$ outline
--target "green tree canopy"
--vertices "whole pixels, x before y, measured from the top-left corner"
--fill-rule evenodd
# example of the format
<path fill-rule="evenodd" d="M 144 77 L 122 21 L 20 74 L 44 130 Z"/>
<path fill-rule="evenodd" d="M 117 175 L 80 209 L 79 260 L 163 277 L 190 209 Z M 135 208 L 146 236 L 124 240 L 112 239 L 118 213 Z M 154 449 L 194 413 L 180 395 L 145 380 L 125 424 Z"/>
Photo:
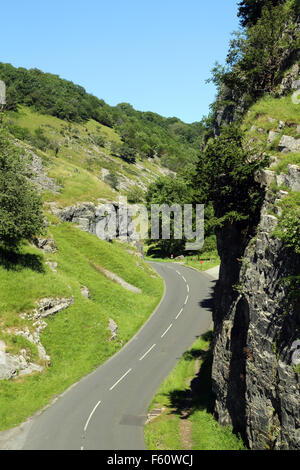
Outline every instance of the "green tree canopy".
<path fill-rule="evenodd" d="M 11 142 L 3 130 L 0 130 L 0 242 L 3 246 L 11 248 L 16 248 L 23 239 L 29 240 L 42 232 L 43 226 L 42 204 L 39 196 L 36 191 L 24 175 L 25 170 L 20 151 Z"/>

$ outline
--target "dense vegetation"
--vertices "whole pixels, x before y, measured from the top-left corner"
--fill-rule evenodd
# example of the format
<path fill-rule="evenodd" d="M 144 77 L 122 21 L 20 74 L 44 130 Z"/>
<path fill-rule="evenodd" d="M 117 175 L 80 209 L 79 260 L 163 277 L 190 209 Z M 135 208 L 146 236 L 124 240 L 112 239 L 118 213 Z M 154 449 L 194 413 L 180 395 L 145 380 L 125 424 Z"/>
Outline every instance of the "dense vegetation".
<path fill-rule="evenodd" d="M 299 56 L 299 25 L 298 21 L 299 9 L 299 0 L 287 0 L 279 1 L 263 0 L 257 1 L 249 0 L 240 3 L 240 14 L 243 27 L 241 31 L 234 33 L 234 37 L 231 42 L 225 66 L 216 63 L 211 80 L 218 86 L 220 92 L 218 100 L 214 105 L 214 109 L 231 104 L 239 105 L 244 111 L 258 98 L 267 92 L 274 92 L 281 80 L 284 72 Z"/>
<path fill-rule="evenodd" d="M 20 105 L 24 105 L 42 113 L 51 115 L 72 122 L 85 122 L 92 118 L 99 123 L 112 128 L 121 136 L 121 144 L 115 144 L 112 150 L 113 154 L 129 162 L 134 162 L 137 156 L 145 158 L 159 157 L 164 165 L 175 171 L 187 163 L 196 161 L 197 152 L 203 131 L 203 123 L 185 124 L 177 118 L 165 118 L 155 113 L 136 111 L 130 104 L 122 103 L 113 108 L 102 100 L 86 92 L 84 88 L 54 75 L 35 69 L 27 70 L 23 68 L 16 68 L 9 64 L 0 63 L 0 79 L 6 83 L 7 89 L 7 110 L 16 111 Z"/>
<path fill-rule="evenodd" d="M 10 248 L 16 248 L 23 239 L 29 240 L 35 235 L 41 232 L 43 227 L 43 220 L 41 199 L 36 192 L 25 176 L 26 172 L 21 156 L 21 152 L 11 142 L 4 131 L 0 129 L 0 244 Z"/>

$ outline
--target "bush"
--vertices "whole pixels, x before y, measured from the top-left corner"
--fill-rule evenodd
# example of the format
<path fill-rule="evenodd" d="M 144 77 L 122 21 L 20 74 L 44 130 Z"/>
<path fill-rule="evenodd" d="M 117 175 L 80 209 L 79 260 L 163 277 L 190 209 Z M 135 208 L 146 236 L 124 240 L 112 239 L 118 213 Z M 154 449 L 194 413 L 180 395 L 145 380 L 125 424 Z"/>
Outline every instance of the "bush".
<path fill-rule="evenodd" d="M 114 174 L 110 173 L 111 174 L 106 175 L 104 179 L 105 183 L 106 183 L 114 189 L 117 190 L 118 188 L 119 181 L 118 177 Z"/>
<path fill-rule="evenodd" d="M 42 232 L 43 226 L 42 204 L 39 196 L 24 175 L 25 170 L 20 151 L 12 144 L 5 132 L 1 129 L 0 134 L 0 241 L 5 247 L 16 248 L 24 238 L 29 240 Z"/>
<path fill-rule="evenodd" d="M 134 204 L 141 203 L 145 200 L 145 194 L 143 190 L 139 186 L 135 185 L 133 186 L 131 186 L 127 193 L 127 197 L 129 202 Z"/>

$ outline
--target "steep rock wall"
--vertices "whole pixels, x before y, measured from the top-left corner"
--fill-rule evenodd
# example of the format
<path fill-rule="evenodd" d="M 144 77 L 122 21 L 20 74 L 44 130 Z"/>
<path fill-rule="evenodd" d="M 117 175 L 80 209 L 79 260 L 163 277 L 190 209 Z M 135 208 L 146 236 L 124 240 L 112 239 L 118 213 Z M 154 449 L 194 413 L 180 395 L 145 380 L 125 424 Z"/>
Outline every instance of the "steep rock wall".
<path fill-rule="evenodd" d="M 296 255 L 293 250 L 285 248 L 282 242 L 272 236 L 278 218 L 269 212 L 277 207 L 280 199 L 286 196 L 285 190 L 276 194 L 268 189 L 268 183 L 276 176 L 270 171 L 263 171 L 258 177 L 262 185 L 267 185 L 265 201 L 261 211 L 257 234 L 247 244 L 235 226 L 231 226 L 219 231 L 217 235 L 221 262 L 220 278 L 216 288 L 214 316 L 215 331 L 214 344 L 214 357 L 212 374 L 213 388 L 216 396 L 215 413 L 220 423 L 233 425 L 234 431 L 241 433 L 251 449 L 300 449 L 300 378 L 291 359 L 292 355 L 292 344 L 300 335 L 300 309 L 299 300 L 292 302 L 289 298 L 290 291 L 283 279 L 300 273 L 300 255 Z M 295 189 L 295 175 L 285 175 L 285 184 Z"/>

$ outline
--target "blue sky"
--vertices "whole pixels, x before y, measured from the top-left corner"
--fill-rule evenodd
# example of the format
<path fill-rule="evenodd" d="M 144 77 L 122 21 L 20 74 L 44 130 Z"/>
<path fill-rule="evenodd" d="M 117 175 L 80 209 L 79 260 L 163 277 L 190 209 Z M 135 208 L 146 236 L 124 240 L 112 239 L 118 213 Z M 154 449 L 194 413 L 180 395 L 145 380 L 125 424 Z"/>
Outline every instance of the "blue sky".
<path fill-rule="evenodd" d="M 213 85 L 205 83 L 216 60 L 223 63 L 226 56 L 231 32 L 238 29 L 237 0 L 30 0 L 15 0 L 1 5 L 1 26 L 0 30 L 1 50 L 0 61 L 28 68 L 36 67 L 46 72 L 54 73 L 85 87 L 87 91 L 103 99 L 112 106 L 127 101 L 139 110 L 156 112 L 165 116 L 176 116 L 186 122 L 198 121 L 209 112 L 209 104 L 214 100 L 215 90 Z"/>

